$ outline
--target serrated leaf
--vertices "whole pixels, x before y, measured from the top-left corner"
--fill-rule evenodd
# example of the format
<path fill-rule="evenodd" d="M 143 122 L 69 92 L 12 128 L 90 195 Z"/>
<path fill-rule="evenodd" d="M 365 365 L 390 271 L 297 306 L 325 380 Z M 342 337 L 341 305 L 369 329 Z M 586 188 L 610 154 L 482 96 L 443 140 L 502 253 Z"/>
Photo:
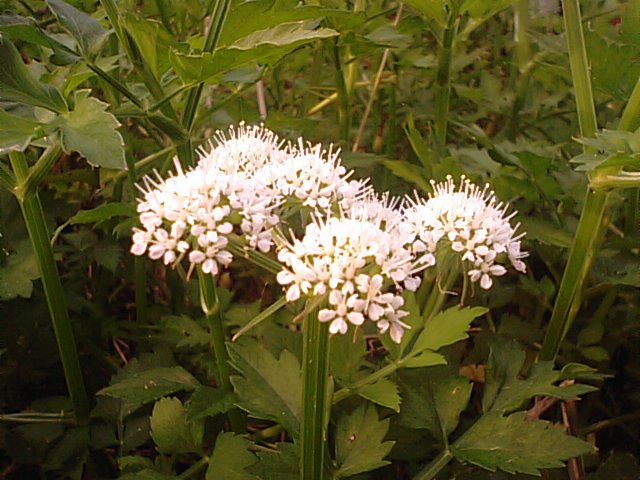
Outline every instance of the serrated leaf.
<path fill-rule="evenodd" d="M 234 393 L 224 389 L 201 386 L 195 390 L 188 401 L 185 406 L 188 420 L 195 420 L 214 416 L 218 414 L 227 412 L 233 407 L 237 398 Z"/>
<path fill-rule="evenodd" d="M 210 461 L 206 473 L 206 480 L 256 480 L 256 477 L 246 470 L 256 462 L 256 458 L 248 449 L 253 445 L 250 441 L 240 435 L 236 435 L 230 432 L 226 432 L 218 435 Z"/>
<path fill-rule="evenodd" d="M 161 398 L 154 406 L 150 419 L 151 435 L 159 452 L 165 454 L 177 454 L 198 451 L 201 449 L 204 432 L 204 422 L 199 420 L 189 420 L 187 417 L 187 412 L 182 403 L 177 397 Z"/>
<path fill-rule="evenodd" d="M 389 408 L 397 412 L 400 412 L 400 407 L 401 399 L 398 386 L 390 380 L 383 378 L 372 384 L 366 385 L 358 389 L 357 393 L 364 398 L 384 407 Z"/>
<path fill-rule="evenodd" d="M 202 327 L 195 321 L 185 315 L 179 316 L 168 316 L 162 318 L 162 323 L 165 329 L 165 333 L 169 336 L 173 334 L 170 338 L 174 341 L 177 348 L 190 348 L 194 347 L 205 346 L 209 344 L 211 340 L 211 336 L 209 332 Z"/>
<path fill-rule="evenodd" d="M 400 160 L 384 160 L 383 162 L 384 166 L 396 176 L 416 186 L 422 191 L 429 194 L 432 190 L 430 183 L 424 176 L 424 167 Z"/>
<path fill-rule="evenodd" d="M 389 419 L 379 420 L 375 407 L 370 404 L 358 406 L 350 415 L 344 414 L 338 419 L 335 435 L 336 459 L 337 468 L 334 474 L 334 478 L 345 478 L 381 467 L 391 463 L 384 459 L 390 452 L 395 442 L 383 440 L 389 429 Z"/>
<path fill-rule="evenodd" d="M 513 411 L 523 406 L 523 404 L 533 397 L 539 395 L 550 396 L 567 400 L 576 400 L 580 394 L 598 390 L 594 387 L 580 384 L 561 387 L 554 385 L 560 380 L 562 372 L 554 369 L 554 362 L 539 362 L 533 365 L 527 377 L 523 379 L 519 377 L 525 358 L 525 353 L 520 347 L 517 342 L 505 339 L 495 342 L 492 346 L 486 370 L 486 380 L 483 399 L 483 412 L 495 411 L 504 413 Z"/>
<path fill-rule="evenodd" d="M 446 359 L 442 354 L 428 350 L 426 350 L 415 356 L 402 361 L 402 365 L 407 368 L 414 368 L 434 366 L 440 365 L 444 365 L 447 363 Z"/>
<path fill-rule="evenodd" d="M 258 62 L 263 65 L 271 65 L 277 62 L 288 53 L 305 44 L 320 39 L 335 36 L 338 32 L 325 28 L 315 29 L 306 22 L 293 22 L 282 24 L 272 28 L 254 32 L 227 47 L 218 49 L 213 53 L 206 53 L 199 55 L 185 55 L 172 49 L 170 56 L 170 61 L 176 73 L 185 84 L 206 81 L 242 65 Z"/>
<path fill-rule="evenodd" d="M 60 91 L 51 85 L 44 84 L 33 78 L 24 63 L 18 51 L 5 35 L 0 35 L 0 99 L 42 107 L 58 113 L 66 112 L 68 107 Z"/>
<path fill-rule="evenodd" d="M 425 324 L 424 328 L 418 337 L 413 348 L 412 353 L 417 353 L 426 350 L 437 351 L 442 347 L 455 343 L 468 337 L 467 331 L 471 323 L 476 318 L 486 313 L 487 309 L 483 307 L 470 307 L 460 308 L 456 306 L 439 313 Z"/>
<path fill-rule="evenodd" d="M 80 224 L 95 223 L 120 216 L 132 218 L 136 216 L 136 209 L 130 204 L 113 202 L 111 203 L 104 204 L 90 210 L 81 210 L 69 219 L 70 225 Z"/>
<path fill-rule="evenodd" d="M 180 391 L 191 391 L 201 385 L 190 373 L 180 366 L 161 367 L 140 371 L 136 371 L 126 376 L 115 383 L 98 391 L 96 395 L 105 395 L 123 400 L 123 409 L 125 416 L 145 404 L 156 400 L 164 396 Z"/>
<path fill-rule="evenodd" d="M 540 469 L 562 467 L 567 459 L 591 453 L 595 451 L 592 445 L 566 433 L 547 422 L 539 420 L 527 421 L 525 412 L 518 412 L 505 417 L 497 413 L 485 414 L 458 440 L 449 448 L 458 460 L 471 463 L 492 471 L 500 469 L 508 473 L 523 473 L 540 476 Z"/>
<path fill-rule="evenodd" d="M 0 300 L 9 300 L 19 296 L 25 298 L 31 297 L 33 286 L 33 281 L 40 276 L 37 263 L 34 255 L 32 247 L 29 241 L 25 240 L 17 244 L 15 253 L 11 253 L 6 260 L 5 264 L 0 266 Z"/>
<path fill-rule="evenodd" d="M 170 68 L 169 53 L 173 49 L 184 52 L 187 46 L 179 44 L 175 39 L 164 27 L 161 23 L 153 21 L 137 15 L 126 13 L 123 16 L 124 26 L 135 41 L 142 57 L 153 73 L 158 79 Z"/>
<path fill-rule="evenodd" d="M 271 420 L 280 423 L 292 436 L 297 437 L 299 432 L 302 387 L 299 362 L 293 354 L 285 350 L 280 353 L 278 360 L 259 343 L 255 340 L 244 337 L 240 341 L 229 345 L 229 351 L 232 363 L 243 376 L 233 376 L 231 379 L 239 399 L 237 405 L 256 418 Z"/>
<path fill-rule="evenodd" d="M 8 113 L 0 109 L 0 155 L 13 151 L 24 151 L 27 147 L 34 137 L 39 137 L 44 135 L 41 129 L 42 125 L 38 122 L 30 120 Z"/>
<path fill-rule="evenodd" d="M 67 152 L 75 151 L 81 154 L 93 166 L 117 169 L 126 169 L 123 138 L 117 130 L 120 125 L 113 114 L 106 111 L 109 105 L 89 95 L 90 90 L 79 90 L 74 92 L 75 104 L 74 110 L 59 117 L 52 123 L 60 129 L 63 149 Z"/>
<path fill-rule="evenodd" d="M 366 353 L 366 347 L 365 340 L 359 336 L 355 341 L 349 335 L 334 335 L 330 337 L 330 373 L 339 383 L 348 385 L 354 381 L 356 374 L 363 365 Z"/>
<path fill-rule="evenodd" d="M 71 34 L 78 44 L 80 50 L 84 57 L 89 58 L 93 58 L 109 34 L 108 30 L 103 29 L 99 22 L 87 14 L 81 11 L 61 0 L 47 0 L 47 4 L 62 26 Z"/>
<path fill-rule="evenodd" d="M 259 461 L 251 466 L 248 471 L 256 475 L 261 480 L 299 480 L 299 449 L 296 444 L 283 442 L 278 444 L 278 452 L 273 452 L 259 451 L 257 454 Z"/>
<path fill-rule="evenodd" d="M 413 428 L 426 428 L 437 438 L 441 438 L 444 443 L 457 426 L 460 414 L 468 405 L 473 385 L 467 378 L 460 376 L 449 367 L 444 367 L 435 367 L 402 372 L 402 384 L 404 396 L 404 401 L 400 419 L 400 424 Z"/>

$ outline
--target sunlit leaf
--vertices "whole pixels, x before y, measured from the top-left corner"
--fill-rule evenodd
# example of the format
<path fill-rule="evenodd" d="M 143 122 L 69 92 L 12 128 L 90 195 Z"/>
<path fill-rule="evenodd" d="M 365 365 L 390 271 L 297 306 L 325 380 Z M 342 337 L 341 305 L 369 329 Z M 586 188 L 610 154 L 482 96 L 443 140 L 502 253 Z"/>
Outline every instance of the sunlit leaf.
<path fill-rule="evenodd" d="M 357 393 L 364 398 L 384 407 L 389 408 L 397 412 L 400 411 L 401 398 L 399 392 L 398 386 L 390 380 L 383 378 L 374 383 L 365 386 L 358 389 Z"/>
<path fill-rule="evenodd" d="M 248 450 L 252 446 L 251 442 L 242 436 L 234 434 L 230 432 L 223 432 L 218 435 L 209 463 L 205 476 L 206 480 L 256 480 L 256 476 L 245 470 L 256 462 L 256 457 Z"/>
<path fill-rule="evenodd" d="M 163 398 L 155 403 L 150 419 L 151 431 L 151 435 L 156 445 L 157 450 L 161 453 L 168 454 L 173 454 L 186 453 L 200 450 L 202 443 L 204 432 L 204 423 L 195 419 L 189 420 L 187 417 L 187 412 L 179 398 L 172 397 L 170 398 Z"/>
<path fill-rule="evenodd" d="M 97 20 L 62 0 L 47 0 L 47 4 L 60 23 L 74 38 L 78 44 L 81 53 L 87 58 L 92 58 L 98 51 L 108 35 L 109 31 L 104 29 Z"/>

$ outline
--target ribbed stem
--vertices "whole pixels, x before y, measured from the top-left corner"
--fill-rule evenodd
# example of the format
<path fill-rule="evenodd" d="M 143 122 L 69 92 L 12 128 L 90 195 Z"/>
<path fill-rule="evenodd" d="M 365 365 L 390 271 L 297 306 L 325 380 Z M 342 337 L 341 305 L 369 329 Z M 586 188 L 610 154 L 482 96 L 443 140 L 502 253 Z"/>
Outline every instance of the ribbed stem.
<path fill-rule="evenodd" d="M 207 319 L 209 327 L 212 345 L 218 371 L 218 376 L 217 380 L 221 387 L 229 391 L 233 391 L 233 386 L 230 379 L 231 371 L 228 352 L 225 343 L 225 336 L 221 311 L 216 289 L 215 279 L 212 275 L 204 273 L 200 267 L 198 267 L 198 276 L 200 292 L 201 307 Z M 244 433 L 243 423 L 238 410 L 229 411 L 229 418 L 233 431 L 237 433 Z"/>
<path fill-rule="evenodd" d="M 451 2 L 451 8 L 449 15 L 448 23 L 443 33 L 439 47 L 438 54 L 438 65 L 435 86 L 435 135 L 437 151 L 438 155 L 443 156 L 446 141 L 451 89 L 450 80 L 452 53 L 453 45 L 459 24 L 458 14 L 459 2 Z"/>
<path fill-rule="evenodd" d="M 542 361 L 554 360 L 562 342 L 574 319 L 578 309 L 574 302 L 577 302 L 595 253 L 595 246 L 600 230 L 606 202 L 607 193 L 602 191 L 595 192 L 588 189 L 573 243 L 570 250 L 568 260 L 557 295 L 550 322 L 539 356 Z M 582 137 L 591 137 L 595 135 L 597 125 L 580 12 L 578 0 L 563 0 L 564 18 L 577 110 Z"/>
<path fill-rule="evenodd" d="M 74 336 L 62 286 L 50 242 L 50 238 L 41 202 L 35 190 L 27 195 L 22 195 L 22 188 L 27 181 L 30 172 L 23 152 L 11 152 L 9 156 L 12 168 L 15 174 L 17 185 L 16 196 L 19 202 L 33 248 L 50 314 L 69 393 L 73 407 L 75 419 L 79 426 L 87 425 L 89 420 L 89 403 L 84 384 Z M 57 145 L 46 150 L 43 155 L 51 155 L 60 156 L 61 148 Z"/>
<path fill-rule="evenodd" d="M 318 314 L 319 308 L 314 308 L 305 318 L 303 326 L 303 363 L 302 367 L 303 381 L 303 409 L 301 423 L 301 442 L 300 471 L 302 480 L 323 480 L 324 453 L 327 437 L 328 409 L 327 400 L 327 393 L 329 361 L 329 340 L 328 323 L 318 321 Z"/>

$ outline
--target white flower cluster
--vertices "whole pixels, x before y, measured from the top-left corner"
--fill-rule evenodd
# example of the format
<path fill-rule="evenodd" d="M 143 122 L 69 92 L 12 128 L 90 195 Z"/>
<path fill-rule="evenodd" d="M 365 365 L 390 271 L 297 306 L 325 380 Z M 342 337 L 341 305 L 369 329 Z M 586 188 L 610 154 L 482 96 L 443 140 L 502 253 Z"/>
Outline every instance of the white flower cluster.
<path fill-rule="evenodd" d="M 189 273 L 198 264 L 205 273 L 215 275 L 234 258 L 228 249 L 230 233 L 241 235 L 248 247 L 268 252 L 274 244 L 274 232 L 289 206 L 306 207 L 311 213 L 303 237 L 285 240 L 283 235 L 276 236 L 279 246 L 278 258 L 284 266 L 276 280 L 286 288 L 286 298 L 292 302 L 303 296 L 325 296 L 327 304 L 319 313 L 319 321 L 330 322 L 329 332 L 345 334 L 350 326 L 362 326 L 366 319 L 375 323 L 381 334 L 389 331 L 392 340 L 399 343 L 408 325 L 401 320 L 409 313 L 403 310 L 402 289 L 416 290 L 420 283 L 419 273 L 435 264 L 445 250 L 458 256 L 469 279 L 487 290 L 492 286 L 493 277 L 505 274 L 504 258 L 520 273 L 526 269 L 522 259 L 529 254 L 521 251 L 521 235 L 509 224 L 515 212 L 507 215 L 507 206 L 498 202 L 488 187 L 480 188 L 463 177 L 458 188 L 450 176 L 443 184 L 432 182 L 435 192 L 426 199 L 390 200 L 387 196 L 377 197 L 366 181 L 349 180 L 351 174 L 340 163 L 339 152 L 304 143 L 286 144 L 263 126 L 241 126 L 226 133 L 218 132 L 207 150 L 201 149 L 197 166 L 185 172 L 175 160 L 176 173 L 167 179 L 144 177 L 143 197 L 138 205 L 142 228 L 134 228 L 132 253 L 162 260 L 167 265 L 175 265 L 185 257 L 191 263 Z"/>
<path fill-rule="evenodd" d="M 527 268 L 522 260 L 529 253 L 521 251 L 521 239 L 525 233 L 516 234 L 519 224 L 512 228 L 510 221 L 516 212 L 507 215 L 508 206 L 497 202 L 494 194 L 487 185 L 482 189 L 463 177 L 458 189 L 449 175 L 446 182 L 438 184 L 432 182 L 434 193 L 425 200 L 410 201 L 404 211 L 405 218 L 416 236 L 417 241 L 426 246 L 428 250 L 435 253 L 437 244 L 443 240 L 449 243 L 451 250 L 460 254 L 467 273 L 472 282 L 479 282 L 482 289 L 490 289 L 493 283 L 492 277 L 504 275 L 507 269 L 499 263 L 499 255 L 505 254 L 516 271 L 525 272 Z"/>
<path fill-rule="evenodd" d="M 390 206 L 386 198 L 381 200 L 370 195 L 341 210 L 338 215 L 329 214 L 324 218 L 316 216 L 308 226 L 302 239 L 295 239 L 290 243 L 284 243 L 277 257 L 286 267 L 277 276 L 278 283 L 287 286 L 287 300 L 293 301 L 304 295 L 318 296 L 328 294 L 328 307 L 319 311 L 319 321 L 331 323 L 329 329 L 331 333 L 347 333 L 348 325 L 361 326 L 367 318 L 375 323 L 382 334 L 389 329 L 392 340 L 399 343 L 407 326 L 401 319 L 409 313 L 400 309 L 405 301 L 398 293 L 403 287 L 415 290 L 421 281 L 415 275 L 423 269 L 433 264 L 433 259 L 427 255 L 417 258 L 412 250 L 413 236 L 401 221 L 401 215 Z"/>
<path fill-rule="evenodd" d="M 272 132 L 260 126 L 248 126 L 241 124 L 237 130 L 231 128 L 228 133 L 218 132 L 210 144 L 210 150 L 199 149 L 200 158 L 195 169 L 184 172 L 176 159 L 176 173 L 165 181 L 158 175 L 144 178 L 143 197 L 137 208 L 143 229 L 134 228 L 131 252 L 136 255 L 148 254 L 153 260 L 162 259 L 166 265 L 175 265 L 186 256 L 191 264 L 190 270 L 200 263 L 204 272 L 214 275 L 232 262 L 232 255 L 227 249 L 228 235 L 234 231 L 244 237 L 249 247 L 268 252 L 273 245 L 272 231 L 279 222 L 279 207 L 289 200 L 294 199 L 309 207 L 327 209 L 339 202 L 346 204 L 355 199 L 362 186 L 360 182 L 348 180 L 349 174 L 339 161 L 337 152 L 324 152 L 320 146 L 286 145 Z"/>

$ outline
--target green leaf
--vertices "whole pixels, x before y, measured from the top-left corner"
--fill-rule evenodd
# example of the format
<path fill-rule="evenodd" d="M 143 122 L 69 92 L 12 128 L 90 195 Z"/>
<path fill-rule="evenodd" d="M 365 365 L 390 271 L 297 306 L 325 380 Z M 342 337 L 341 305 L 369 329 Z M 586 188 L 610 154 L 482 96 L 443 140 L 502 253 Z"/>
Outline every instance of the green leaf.
<path fill-rule="evenodd" d="M 27 147 L 34 137 L 40 137 L 45 135 L 42 129 L 42 125 L 38 122 L 30 120 L 10 114 L 0 109 L 0 155 L 13 151 L 24 151 Z"/>
<path fill-rule="evenodd" d="M 430 183 L 424 176 L 425 170 L 423 166 L 416 165 L 403 160 L 384 160 L 383 162 L 384 166 L 392 172 L 395 176 L 415 185 L 421 190 L 426 193 L 430 193 L 432 190 Z"/>
<path fill-rule="evenodd" d="M 44 84 L 33 78 L 15 47 L 4 35 L 0 35 L 0 99 L 42 107 L 60 113 L 69 111 L 67 105 L 61 93 L 53 86 Z"/>
<path fill-rule="evenodd" d="M 424 328 L 418 337 L 413 348 L 412 353 L 417 353 L 426 350 L 437 351 L 442 347 L 455 343 L 468 337 L 467 332 L 474 319 L 485 314 L 488 310 L 483 307 L 470 307 L 460 308 L 456 306 L 439 313 L 425 324 Z"/>
<path fill-rule="evenodd" d="M 539 218 L 531 217 L 525 218 L 518 218 L 522 225 L 522 231 L 527 232 L 527 238 L 538 241 L 544 244 L 564 248 L 568 248 L 572 245 L 573 239 L 573 235 L 567 231 L 559 227 L 554 223 Z"/>
<path fill-rule="evenodd" d="M 170 398 L 163 398 L 156 402 L 150 419 L 151 431 L 151 435 L 159 452 L 165 454 L 176 454 L 193 452 L 201 450 L 204 431 L 204 421 L 188 420 L 186 410 L 179 399 L 172 397 Z"/>
<path fill-rule="evenodd" d="M 229 47 L 221 48 L 212 53 L 207 53 L 199 55 L 184 55 L 172 49 L 170 57 L 171 63 L 176 73 L 185 84 L 204 82 L 242 65 L 257 62 L 263 65 L 271 65 L 277 62 L 288 53 L 307 43 L 320 39 L 334 36 L 339 33 L 328 28 L 313 29 L 314 25 L 307 22 L 293 22 L 279 25 L 270 29 L 257 31 L 239 40 Z"/>
<path fill-rule="evenodd" d="M 161 367 L 140 371 L 135 371 L 113 384 L 100 390 L 97 394 L 123 399 L 123 410 L 126 415 L 134 411 L 141 406 L 162 397 L 182 390 L 191 391 L 201 385 L 190 373 L 180 366 Z"/>
<path fill-rule="evenodd" d="M 441 0 L 409 0 L 405 3 L 419 12 L 428 20 L 435 20 L 442 25 L 446 24 L 446 20 L 445 1 Z"/>
<path fill-rule="evenodd" d="M 389 408 L 397 412 L 400 412 L 400 407 L 401 399 L 397 385 L 391 381 L 383 378 L 372 384 L 366 385 L 358 389 L 357 393 L 364 398 L 384 407 Z"/>
<path fill-rule="evenodd" d="M 365 340 L 359 337 L 354 340 L 348 335 L 333 335 L 330 339 L 330 373 L 340 384 L 350 384 L 355 381 L 357 373 L 363 365 L 365 356 L 367 352 Z"/>
<path fill-rule="evenodd" d="M 449 367 L 445 366 L 406 371 L 402 371 L 402 386 L 404 401 L 400 419 L 400 423 L 411 428 L 427 428 L 435 438 L 441 438 L 444 443 L 458 425 L 460 413 L 467 407 L 473 387 L 472 383 L 465 377 L 461 377 Z"/>
<path fill-rule="evenodd" d="M 80 51 L 85 58 L 93 58 L 109 34 L 108 30 L 103 29 L 99 22 L 88 15 L 65 2 L 61 0 L 47 0 L 47 4 L 62 26 L 71 34 L 78 44 Z"/>
<path fill-rule="evenodd" d="M 516 0 L 494 0 L 490 1 L 482 0 L 465 0 L 461 9 L 461 13 L 468 12 L 471 17 L 478 21 L 482 22 L 516 2 Z"/>
<path fill-rule="evenodd" d="M 179 44 L 174 38 L 164 27 L 161 23 L 153 21 L 137 15 L 126 13 L 123 16 L 123 22 L 125 27 L 134 40 L 144 61 L 150 68 L 155 77 L 160 78 L 170 67 L 169 54 L 172 48 L 183 52 L 188 46 Z"/>
<path fill-rule="evenodd" d="M 121 216 L 131 218 L 136 216 L 136 209 L 130 204 L 114 202 L 110 203 L 104 204 L 90 210 L 81 210 L 69 219 L 71 225 L 92 223 L 96 223 L 102 221 Z"/>
<path fill-rule="evenodd" d="M 229 345 L 229 351 L 232 363 L 243 376 L 233 376 L 231 379 L 239 399 L 238 406 L 257 418 L 270 420 L 280 423 L 292 436 L 297 437 L 299 433 L 300 415 L 302 392 L 302 384 L 300 376 L 300 364 L 293 354 L 285 350 L 281 352 L 279 359 L 275 358 L 263 345 L 252 339 L 243 337 L 240 341 Z"/>
<path fill-rule="evenodd" d="M 434 352 L 429 350 L 426 350 L 415 356 L 402 361 L 402 365 L 405 367 L 410 368 L 427 367 L 431 366 L 444 365 L 447 363 L 446 358 L 442 354 Z"/>
<path fill-rule="evenodd" d="M 527 378 L 521 379 L 519 375 L 525 361 L 525 354 L 516 341 L 511 341 L 504 339 L 493 344 L 491 350 L 486 371 L 486 381 L 482 407 L 485 412 L 494 411 L 504 413 L 513 411 L 519 408 L 532 397 L 540 395 L 550 396 L 567 400 L 576 400 L 582 394 L 597 390 L 597 388 L 588 385 L 578 384 L 561 387 L 553 385 L 561 379 L 562 372 L 554 369 L 554 362 L 538 362 L 532 366 Z"/>
<path fill-rule="evenodd" d="M 278 448 L 278 452 L 262 451 L 257 452 L 259 461 L 250 467 L 248 471 L 256 475 L 262 480 L 299 480 L 300 476 L 299 471 L 299 449 L 296 444 L 283 442 L 277 444 Z"/>
<path fill-rule="evenodd" d="M 39 272 L 31 244 L 26 239 L 16 245 L 16 252 L 9 255 L 4 265 L 0 265 L 0 300 L 10 300 L 18 296 L 26 298 L 31 297 L 33 286 L 33 280 L 39 278 Z"/>
<path fill-rule="evenodd" d="M 165 335 L 171 339 L 175 344 L 176 348 L 189 348 L 205 346 L 211 342 L 211 336 L 209 332 L 194 320 L 185 315 L 178 316 L 168 316 L 162 318 L 162 323 Z"/>
<path fill-rule="evenodd" d="M 592 445 L 577 438 L 566 434 L 563 430 L 541 420 L 527 421 L 525 412 L 517 412 L 505 418 L 498 413 L 485 414 L 457 441 L 449 448 L 458 460 L 471 463 L 492 471 L 500 469 L 508 473 L 523 473 L 540 476 L 540 469 L 562 467 L 565 460 L 596 451 Z"/>
<path fill-rule="evenodd" d="M 59 117 L 52 124 L 60 128 L 62 143 L 65 152 L 76 151 L 86 158 L 89 163 L 94 166 L 116 169 L 127 169 L 124 154 L 124 141 L 117 129 L 120 125 L 113 115 L 106 111 L 109 105 L 89 95 L 90 90 L 79 90 L 74 92 L 75 104 L 74 110 Z"/>
<path fill-rule="evenodd" d="M 226 432 L 218 435 L 210 461 L 206 473 L 206 480 L 256 480 L 255 476 L 249 473 L 246 469 L 256 462 L 256 458 L 248 449 L 253 445 L 250 441 L 240 435 L 236 435 L 230 432 Z"/>
<path fill-rule="evenodd" d="M 334 478 L 346 478 L 356 474 L 366 472 L 386 465 L 391 462 L 384 459 L 390 452 L 395 442 L 390 441 L 384 442 L 383 440 L 388 431 L 390 419 L 380 421 L 375 407 L 370 404 L 358 406 L 350 415 L 344 414 L 338 420 L 335 435 L 336 461 L 337 469 L 334 473 Z"/>
<path fill-rule="evenodd" d="M 232 408 L 237 399 L 236 395 L 232 392 L 221 388 L 216 388 L 201 386 L 195 390 L 186 404 L 187 420 L 196 420 L 214 416 L 218 414 L 227 412 Z"/>

